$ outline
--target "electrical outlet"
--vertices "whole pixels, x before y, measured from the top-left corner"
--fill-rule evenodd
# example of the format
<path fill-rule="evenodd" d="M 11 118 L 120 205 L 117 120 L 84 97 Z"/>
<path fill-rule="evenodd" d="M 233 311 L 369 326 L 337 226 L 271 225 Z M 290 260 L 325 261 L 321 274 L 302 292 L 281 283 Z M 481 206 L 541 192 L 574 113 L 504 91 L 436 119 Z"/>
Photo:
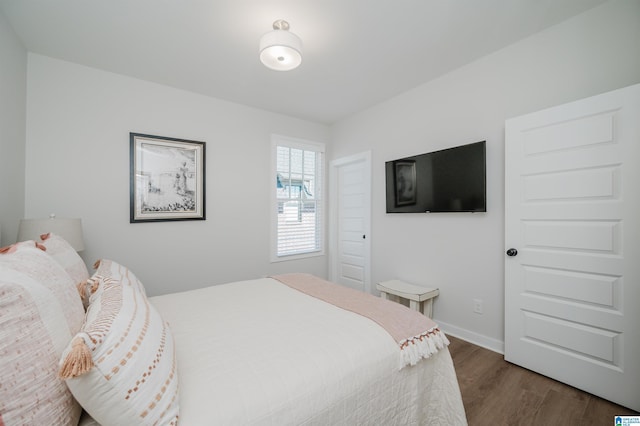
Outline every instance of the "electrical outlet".
<path fill-rule="evenodd" d="M 473 299 L 473 309 L 474 313 L 481 314 L 483 314 L 483 301 L 480 299 Z"/>

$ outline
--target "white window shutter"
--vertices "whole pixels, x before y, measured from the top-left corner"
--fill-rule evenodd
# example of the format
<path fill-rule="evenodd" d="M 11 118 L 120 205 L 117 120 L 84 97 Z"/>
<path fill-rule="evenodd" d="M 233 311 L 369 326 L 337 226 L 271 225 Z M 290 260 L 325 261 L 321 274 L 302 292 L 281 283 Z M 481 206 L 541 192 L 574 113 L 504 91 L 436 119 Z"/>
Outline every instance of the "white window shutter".
<path fill-rule="evenodd" d="M 274 136 L 272 146 L 274 163 L 272 168 L 275 172 L 272 181 L 275 187 L 274 196 L 274 219 L 273 223 L 275 239 L 272 260 L 276 261 L 297 257 L 324 254 L 324 225 L 325 221 L 323 192 L 324 188 L 324 145 L 280 136 Z"/>

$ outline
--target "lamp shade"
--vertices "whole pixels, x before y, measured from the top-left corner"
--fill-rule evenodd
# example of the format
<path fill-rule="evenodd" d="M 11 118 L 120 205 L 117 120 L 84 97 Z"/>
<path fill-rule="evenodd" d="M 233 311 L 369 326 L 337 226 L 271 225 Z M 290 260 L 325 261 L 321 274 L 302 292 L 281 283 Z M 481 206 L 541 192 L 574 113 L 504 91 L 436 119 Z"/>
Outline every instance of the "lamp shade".
<path fill-rule="evenodd" d="M 293 69 L 299 66 L 302 60 L 302 41 L 298 36 L 288 30 L 289 26 L 286 21 L 275 21 L 273 26 L 274 30 L 262 36 L 260 43 L 260 61 L 267 67 L 274 70 L 285 71 Z"/>
<path fill-rule="evenodd" d="M 56 218 L 54 214 L 52 217 L 44 219 L 21 219 L 18 232 L 18 241 L 33 240 L 37 241 L 42 234 L 53 233 L 58 235 L 63 238 L 78 252 L 84 250 L 83 235 L 81 221 L 79 218 Z"/>

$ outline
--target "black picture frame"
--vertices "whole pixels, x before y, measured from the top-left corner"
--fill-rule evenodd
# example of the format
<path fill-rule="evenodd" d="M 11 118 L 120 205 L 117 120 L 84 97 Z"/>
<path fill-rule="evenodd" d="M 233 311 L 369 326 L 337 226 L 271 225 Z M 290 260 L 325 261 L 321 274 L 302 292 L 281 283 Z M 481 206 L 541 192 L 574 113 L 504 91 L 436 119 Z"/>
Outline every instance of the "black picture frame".
<path fill-rule="evenodd" d="M 205 177 L 206 167 L 205 161 L 206 146 L 205 142 L 136 133 L 130 133 L 130 223 L 166 221 L 195 220 L 206 220 L 205 189 L 206 181 Z"/>

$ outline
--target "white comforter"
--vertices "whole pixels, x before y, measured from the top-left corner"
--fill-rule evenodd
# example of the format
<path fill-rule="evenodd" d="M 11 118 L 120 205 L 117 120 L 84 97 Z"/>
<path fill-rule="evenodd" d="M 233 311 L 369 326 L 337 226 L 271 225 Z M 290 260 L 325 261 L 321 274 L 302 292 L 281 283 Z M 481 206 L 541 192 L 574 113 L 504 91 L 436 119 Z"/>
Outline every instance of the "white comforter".
<path fill-rule="evenodd" d="M 369 319 L 336 307 L 292 289 L 272 279 L 266 278 L 222 285 L 186 292 L 150 298 L 152 302 L 170 324 L 176 342 L 180 387 L 180 423 L 185 426 L 258 424 L 269 425 L 457 425 L 467 424 L 450 355 L 446 349 L 412 367 L 398 369 L 400 352 L 397 344 L 383 329 Z"/>

